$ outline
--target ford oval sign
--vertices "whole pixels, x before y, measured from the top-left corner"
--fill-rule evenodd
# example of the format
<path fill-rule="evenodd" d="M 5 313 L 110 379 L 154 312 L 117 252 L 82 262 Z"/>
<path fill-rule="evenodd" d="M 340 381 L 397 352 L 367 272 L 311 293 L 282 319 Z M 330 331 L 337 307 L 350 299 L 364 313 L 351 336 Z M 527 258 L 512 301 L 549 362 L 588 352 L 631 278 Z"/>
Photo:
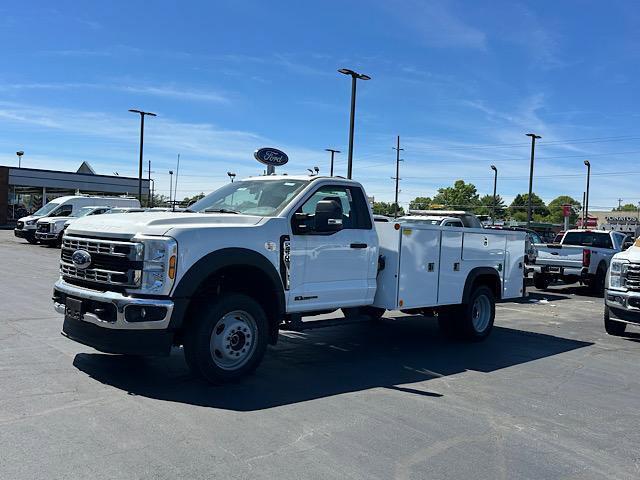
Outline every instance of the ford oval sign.
<path fill-rule="evenodd" d="M 266 148 L 261 148 L 255 151 L 254 154 L 255 159 L 262 163 L 266 165 L 275 167 L 285 165 L 288 161 L 288 156 L 283 152 L 277 149 L 268 147 Z"/>

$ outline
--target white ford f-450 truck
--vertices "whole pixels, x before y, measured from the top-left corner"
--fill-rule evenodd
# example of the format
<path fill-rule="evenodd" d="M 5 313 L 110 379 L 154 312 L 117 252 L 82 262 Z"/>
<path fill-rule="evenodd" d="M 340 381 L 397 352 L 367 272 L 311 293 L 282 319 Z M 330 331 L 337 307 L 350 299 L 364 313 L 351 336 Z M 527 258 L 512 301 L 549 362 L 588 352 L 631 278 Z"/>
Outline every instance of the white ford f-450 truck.
<path fill-rule="evenodd" d="M 530 269 L 534 272 L 533 276 L 535 288 L 546 289 L 550 282 L 559 279 L 569 284 L 578 281 L 588 284 L 595 292 L 600 294 L 604 291 L 606 274 L 611 258 L 617 253 L 628 247 L 627 236 L 621 232 L 576 229 L 567 231 L 559 244 L 535 245 L 537 252 L 535 262 Z"/>
<path fill-rule="evenodd" d="M 607 275 L 605 298 L 604 321 L 605 330 L 611 335 L 623 335 L 628 324 L 634 324 L 640 327 L 640 238 L 629 249 L 617 254 L 612 258 Z"/>
<path fill-rule="evenodd" d="M 305 177 L 272 175 L 237 181 L 220 188 L 181 213 L 166 212 L 86 217 L 73 222 L 64 233 L 59 276 L 52 295 L 56 311 L 64 314 L 63 335 L 104 352 L 141 355 L 168 354 L 172 346 L 182 345 L 191 371 L 214 383 L 244 376 L 259 365 L 268 344 L 275 344 L 280 329 L 301 330 L 323 321 L 300 318 L 343 309 L 348 319 L 334 319 L 333 323 L 348 322 L 350 316 L 379 318 L 387 309 L 436 314 L 443 330 L 472 339 L 486 338 L 493 326 L 496 300 L 524 296 L 524 233 L 425 225 L 403 225 L 392 222 L 375 223 L 361 184 L 337 177 Z"/>

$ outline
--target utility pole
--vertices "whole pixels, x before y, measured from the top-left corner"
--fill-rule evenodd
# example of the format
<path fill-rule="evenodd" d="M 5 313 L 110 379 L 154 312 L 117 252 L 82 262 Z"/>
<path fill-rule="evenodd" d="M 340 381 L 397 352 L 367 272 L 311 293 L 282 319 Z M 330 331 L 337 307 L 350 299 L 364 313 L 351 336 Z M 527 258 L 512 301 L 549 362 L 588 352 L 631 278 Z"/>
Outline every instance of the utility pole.
<path fill-rule="evenodd" d="M 542 137 L 533 133 L 529 133 L 525 135 L 531 137 L 531 150 L 530 165 L 529 188 L 528 196 L 527 219 L 527 227 L 529 229 L 532 218 L 532 187 L 533 179 L 534 163 L 535 147 L 535 143 L 536 139 L 540 139 Z"/>
<path fill-rule="evenodd" d="M 139 162 L 138 194 L 138 198 L 141 204 L 142 202 L 142 186 L 143 164 L 143 154 L 144 132 L 144 116 L 158 116 L 154 113 L 133 109 L 129 109 L 129 112 L 136 113 L 140 114 L 141 121 L 140 132 Z"/>
<path fill-rule="evenodd" d="M 172 211 L 175 211 L 175 198 L 177 198 L 177 194 L 178 188 L 177 190 L 178 182 L 179 167 L 180 161 L 180 154 L 178 154 L 177 157 L 177 164 L 175 181 L 174 196 L 174 202 L 172 207 Z"/>
<path fill-rule="evenodd" d="M 334 169 L 334 154 L 337 153 L 342 153 L 338 150 L 328 148 L 324 150 L 327 151 L 331 153 L 330 170 L 330 176 L 333 177 Z"/>
<path fill-rule="evenodd" d="M 169 200 L 170 206 L 172 203 L 172 195 L 173 177 L 173 171 L 171 170 L 169 170 L 170 180 L 170 187 L 169 196 Z"/>
<path fill-rule="evenodd" d="M 589 160 L 584 160 L 584 163 L 587 168 L 586 190 L 585 199 L 585 213 L 586 221 L 588 224 L 589 198 L 590 175 L 591 166 Z"/>
<path fill-rule="evenodd" d="M 582 217 L 582 228 L 585 229 L 585 206 L 586 192 L 584 191 L 583 190 L 582 207 L 581 211 Z"/>
<path fill-rule="evenodd" d="M 495 225 L 495 221 L 497 202 L 497 179 L 498 171 L 496 166 L 491 164 L 491 168 L 494 172 L 494 176 L 493 197 L 492 222 L 492 225 Z"/>
<path fill-rule="evenodd" d="M 392 148 L 396 151 L 396 176 L 391 178 L 395 180 L 395 193 L 394 214 L 394 218 L 398 218 L 398 210 L 399 180 L 400 180 L 399 173 L 399 166 L 401 161 L 400 156 L 400 151 L 405 150 L 402 148 L 400 148 L 400 137 L 398 134 L 397 139 L 397 146 Z"/>

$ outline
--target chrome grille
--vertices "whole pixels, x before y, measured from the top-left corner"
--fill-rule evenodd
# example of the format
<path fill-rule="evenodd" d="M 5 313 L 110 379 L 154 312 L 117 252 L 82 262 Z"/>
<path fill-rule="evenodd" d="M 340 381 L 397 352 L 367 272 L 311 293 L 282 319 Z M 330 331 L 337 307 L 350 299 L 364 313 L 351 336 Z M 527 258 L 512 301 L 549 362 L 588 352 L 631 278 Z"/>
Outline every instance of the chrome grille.
<path fill-rule="evenodd" d="M 37 224 L 37 231 L 39 232 L 48 233 L 50 229 L 50 224 L 48 223 L 41 223 Z"/>
<path fill-rule="evenodd" d="M 626 287 L 630 290 L 636 291 L 640 291 L 640 264 L 629 264 L 627 267 L 626 277 L 625 281 Z"/>
<path fill-rule="evenodd" d="M 82 282 L 88 282 L 90 287 L 96 284 L 109 285 L 121 287 L 136 287 L 140 286 L 143 265 L 142 258 L 142 244 L 138 243 L 105 239 L 89 239 L 70 236 L 64 236 L 61 253 L 60 270 L 62 276 Z M 72 255 L 77 250 L 83 250 L 92 255 L 91 263 L 87 268 L 81 269 L 72 263 Z"/>

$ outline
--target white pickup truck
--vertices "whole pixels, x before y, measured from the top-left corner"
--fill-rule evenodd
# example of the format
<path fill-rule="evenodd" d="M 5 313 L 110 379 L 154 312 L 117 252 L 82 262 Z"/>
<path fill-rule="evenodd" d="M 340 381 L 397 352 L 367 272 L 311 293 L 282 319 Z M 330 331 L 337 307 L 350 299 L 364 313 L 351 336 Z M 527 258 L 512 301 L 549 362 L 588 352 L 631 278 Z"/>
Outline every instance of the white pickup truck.
<path fill-rule="evenodd" d="M 631 247 L 623 252 L 617 254 L 613 257 L 607 276 L 605 296 L 604 322 L 605 330 L 611 335 L 623 335 L 628 324 L 640 325 L 640 238 Z"/>
<path fill-rule="evenodd" d="M 535 263 L 530 269 L 534 272 L 533 276 L 535 288 L 546 289 L 552 280 L 561 280 L 568 284 L 578 281 L 588 284 L 596 293 L 600 294 L 604 291 L 606 274 L 611 258 L 617 253 L 628 247 L 627 236 L 619 232 L 592 230 L 567 230 L 559 244 L 546 244 L 535 245 L 537 252 Z"/>
<path fill-rule="evenodd" d="M 378 319 L 387 310 L 407 310 L 435 314 L 444 331 L 477 340 L 485 338 L 493 328 L 495 301 L 524 296 L 524 233 L 424 225 L 403 225 L 393 222 L 374 223 L 364 190 L 358 182 L 335 177 L 307 177 L 270 175 L 232 182 L 207 196 L 182 213 L 166 212 L 86 217 L 71 223 L 63 238 L 59 278 L 52 293 L 55 310 L 64 314 L 63 335 L 104 352 L 128 354 L 168 354 L 172 346 L 182 345 L 187 362 L 194 373 L 214 383 L 234 379 L 255 369 L 263 357 L 267 344 L 277 342 L 279 329 L 301 330 L 322 322 L 301 317 L 338 310 Z M 339 317 L 332 324 L 350 322 Z"/>

